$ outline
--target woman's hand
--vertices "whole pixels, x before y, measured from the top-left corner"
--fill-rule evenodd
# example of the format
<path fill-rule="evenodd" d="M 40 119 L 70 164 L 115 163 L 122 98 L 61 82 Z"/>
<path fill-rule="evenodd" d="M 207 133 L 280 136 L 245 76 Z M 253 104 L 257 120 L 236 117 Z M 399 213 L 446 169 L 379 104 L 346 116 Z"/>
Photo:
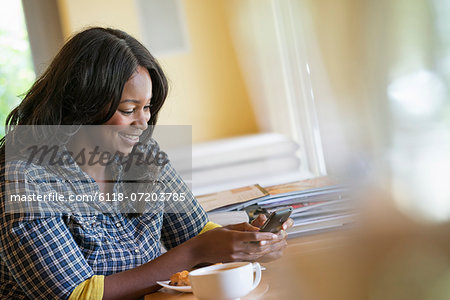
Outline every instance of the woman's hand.
<path fill-rule="evenodd" d="M 201 262 L 211 263 L 237 261 L 254 261 L 268 254 L 278 248 L 281 244 L 285 243 L 278 235 L 271 233 L 263 232 L 259 232 L 259 228 L 246 223 L 237 224 L 213 229 L 202 234 L 194 238 L 197 244 L 197 253 L 202 260 Z"/>
<path fill-rule="evenodd" d="M 287 245 L 286 239 L 287 235 L 286 230 L 292 227 L 294 223 L 292 219 L 290 218 L 282 224 L 282 230 L 278 234 L 278 243 L 274 244 L 274 251 L 273 251 L 257 260 L 261 262 L 266 262 L 271 261 L 277 259 L 282 256 L 284 250 Z M 258 217 L 253 220 L 250 226 L 256 227 L 259 230 L 266 221 L 267 217 L 263 214 L 259 214 Z"/>
<path fill-rule="evenodd" d="M 258 217 L 253 220 L 251 224 L 252 225 L 256 227 L 261 228 L 264 223 L 266 222 L 267 218 L 264 214 L 259 214 Z M 282 226 L 282 230 L 285 231 L 293 226 L 294 222 L 293 219 L 289 218 L 288 219 L 288 220 L 284 222 Z"/>

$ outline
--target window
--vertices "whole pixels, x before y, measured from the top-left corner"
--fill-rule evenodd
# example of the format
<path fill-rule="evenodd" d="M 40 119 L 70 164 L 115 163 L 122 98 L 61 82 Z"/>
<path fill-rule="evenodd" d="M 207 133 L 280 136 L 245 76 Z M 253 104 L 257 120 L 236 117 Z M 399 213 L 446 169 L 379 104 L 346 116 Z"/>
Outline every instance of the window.
<path fill-rule="evenodd" d="M 304 27 L 305 20 L 301 1 L 290 0 L 284 1 L 273 1 L 269 0 L 257 1 L 248 0 L 244 1 L 235 1 L 231 11 L 231 31 L 239 60 L 253 104 L 261 131 L 281 133 L 295 141 L 300 146 L 297 155 L 300 160 L 300 171 L 304 177 L 312 177 L 327 174 L 324 158 L 315 101 L 315 96 L 311 80 L 309 39 L 305 37 L 307 33 Z"/>
<path fill-rule="evenodd" d="M 0 126 L 0 136 L 4 136 L 4 126 L 6 117 L 13 108 L 21 101 L 21 97 L 30 87 L 34 80 L 35 75 L 32 64 L 31 54 L 21 1 L 20 0 L 2 1 L 0 12 Z"/>

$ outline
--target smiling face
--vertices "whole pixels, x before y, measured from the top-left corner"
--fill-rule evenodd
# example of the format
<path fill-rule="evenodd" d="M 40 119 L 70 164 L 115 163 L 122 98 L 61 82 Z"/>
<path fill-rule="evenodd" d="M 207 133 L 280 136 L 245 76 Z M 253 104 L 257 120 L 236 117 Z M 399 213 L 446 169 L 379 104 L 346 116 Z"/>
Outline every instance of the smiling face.
<path fill-rule="evenodd" d="M 108 130 L 104 131 L 103 140 L 111 152 L 119 151 L 125 154 L 130 153 L 134 145 L 139 141 L 139 137 L 147 127 L 151 116 L 150 111 L 150 103 L 152 95 L 152 82 L 148 71 L 146 68 L 139 66 L 135 73 L 129 79 L 125 84 L 120 102 L 118 108 L 114 114 L 104 125 L 116 125 L 112 127 L 107 126 Z"/>

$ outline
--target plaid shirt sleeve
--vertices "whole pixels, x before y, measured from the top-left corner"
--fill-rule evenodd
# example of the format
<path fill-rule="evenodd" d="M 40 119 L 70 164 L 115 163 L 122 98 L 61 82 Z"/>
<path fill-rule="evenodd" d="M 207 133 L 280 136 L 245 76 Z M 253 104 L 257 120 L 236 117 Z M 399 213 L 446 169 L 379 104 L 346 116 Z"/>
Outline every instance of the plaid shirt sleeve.
<path fill-rule="evenodd" d="M 208 222 L 208 219 L 206 213 L 183 180 L 171 165 L 169 163 L 164 166 L 159 180 L 164 184 L 164 192 L 179 196 L 184 195 L 184 201 L 167 201 L 165 204 L 165 208 L 163 224 L 161 232 L 161 241 L 168 250 L 182 243 L 199 234 Z"/>
<path fill-rule="evenodd" d="M 1 257 L 19 285 L 27 296 L 32 299 L 65 299 L 69 297 L 73 289 L 81 283 L 94 275 L 93 271 L 86 261 L 63 220 L 63 216 L 34 217 L 30 214 L 20 213 L 9 214 L 2 211 L 0 223 L 0 249 Z M 16 193 L 38 194 L 40 191 L 38 186 L 27 181 L 26 172 L 20 164 L 8 166 L 8 173 L 14 176 L 14 183 L 5 184 L 14 184 Z"/>

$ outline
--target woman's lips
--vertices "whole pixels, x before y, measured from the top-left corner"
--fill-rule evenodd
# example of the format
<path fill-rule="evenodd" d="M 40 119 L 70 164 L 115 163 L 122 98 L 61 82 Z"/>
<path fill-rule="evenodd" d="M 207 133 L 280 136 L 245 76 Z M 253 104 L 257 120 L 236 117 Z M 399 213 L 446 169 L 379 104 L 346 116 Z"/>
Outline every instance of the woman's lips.
<path fill-rule="evenodd" d="M 119 132 L 119 135 L 125 143 L 126 143 L 130 146 L 134 146 L 138 141 L 139 143 L 139 136 L 141 135 L 136 135 Z"/>

